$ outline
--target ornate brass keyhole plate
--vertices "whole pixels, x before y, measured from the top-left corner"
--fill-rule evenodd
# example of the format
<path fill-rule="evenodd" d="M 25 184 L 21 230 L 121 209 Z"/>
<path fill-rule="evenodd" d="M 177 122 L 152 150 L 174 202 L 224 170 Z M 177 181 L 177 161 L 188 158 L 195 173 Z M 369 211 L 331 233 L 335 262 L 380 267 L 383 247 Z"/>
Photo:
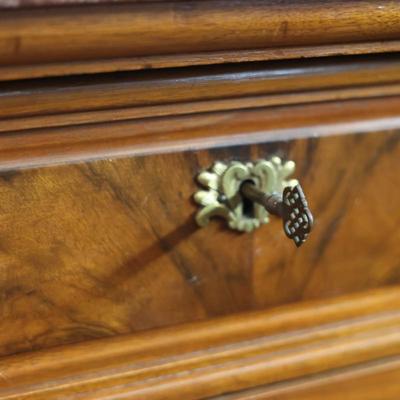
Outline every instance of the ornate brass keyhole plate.
<path fill-rule="evenodd" d="M 259 190 L 268 195 L 276 194 L 282 194 L 284 188 L 288 186 L 296 186 L 297 180 L 287 178 L 295 171 L 295 163 L 291 161 L 283 162 L 280 157 L 275 156 L 267 160 L 262 160 L 244 163 L 236 161 L 214 163 L 209 170 L 203 171 L 197 176 L 197 181 L 204 189 L 195 193 L 194 199 L 201 207 L 196 216 L 197 223 L 201 226 L 206 226 L 211 218 L 217 216 L 224 218 L 231 229 L 248 232 L 252 231 L 261 225 L 269 222 L 269 213 L 262 205 L 254 203 L 249 212 L 240 192 L 242 184 L 247 181 L 252 182 Z"/>

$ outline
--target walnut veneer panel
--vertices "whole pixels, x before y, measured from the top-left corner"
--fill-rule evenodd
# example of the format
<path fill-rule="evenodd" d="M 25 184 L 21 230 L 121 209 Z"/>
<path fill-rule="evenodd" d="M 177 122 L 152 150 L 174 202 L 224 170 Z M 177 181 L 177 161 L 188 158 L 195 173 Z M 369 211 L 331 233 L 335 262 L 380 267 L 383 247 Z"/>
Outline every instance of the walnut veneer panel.
<path fill-rule="evenodd" d="M 400 131 L 303 139 L 257 145 L 96 161 L 43 168 L 3 171 L 0 183 L 0 282 L 1 354 L 7 354 L 27 350 L 195 320 L 311 298 L 320 298 L 400 282 L 399 220 L 398 205 L 400 201 L 398 166 L 400 155 Z M 193 219 L 196 208 L 191 197 L 196 188 L 193 178 L 200 169 L 219 159 L 255 159 L 274 154 L 296 160 L 297 176 L 304 186 L 316 219 L 315 231 L 304 247 L 298 250 L 285 238 L 279 221 L 275 221 L 253 234 L 235 234 L 216 221 L 204 229 L 197 229 Z"/>

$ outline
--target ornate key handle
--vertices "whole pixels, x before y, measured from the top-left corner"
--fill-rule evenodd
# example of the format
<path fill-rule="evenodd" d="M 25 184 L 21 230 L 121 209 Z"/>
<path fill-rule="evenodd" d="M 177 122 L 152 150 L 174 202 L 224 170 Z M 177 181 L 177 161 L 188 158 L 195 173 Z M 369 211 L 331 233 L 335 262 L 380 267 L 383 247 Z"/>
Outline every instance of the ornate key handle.
<path fill-rule="evenodd" d="M 310 211 L 302 189 L 296 180 L 287 180 L 287 177 L 293 173 L 296 165 L 293 161 L 284 162 L 278 157 L 273 157 L 269 160 L 261 160 L 254 163 L 242 163 L 235 161 L 227 163 L 217 162 L 209 170 L 201 172 L 198 177 L 198 181 L 206 190 L 200 190 L 194 195 L 195 200 L 201 207 L 196 216 L 197 223 L 201 226 L 206 226 L 211 217 L 218 216 L 226 219 L 230 228 L 235 230 L 249 232 L 269 222 L 269 215 L 273 214 L 282 218 L 284 231 L 287 237 L 293 240 L 298 248 L 307 238 L 312 228 L 313 222 L 313 217 Z"/>
<path fill-rule="evenodd" d="M 281 217 L 283 221 L 283 228 L 287 237 L 293 240 L 298 248 L 304 243 L 312 229 L 313 221 L 313 217 L 308 207 L 307 202 L 300 184 L 293 187 L 288 186 L 284 188 L 283 195 L 276 194 L 268 195 L 262 192 L 251 182 L 244 182 L 241 187 L 241 192 L 244 197 L 248 199 L 264 206 L 267 211 L 272 214 Z"/>

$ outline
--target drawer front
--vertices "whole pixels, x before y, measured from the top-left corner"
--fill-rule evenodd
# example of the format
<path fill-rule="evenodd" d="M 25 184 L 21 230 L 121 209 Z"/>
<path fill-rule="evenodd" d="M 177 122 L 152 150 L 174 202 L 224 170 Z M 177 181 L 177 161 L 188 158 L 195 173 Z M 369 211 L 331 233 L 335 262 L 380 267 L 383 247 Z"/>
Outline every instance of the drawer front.
<path fill-rule="evenodd" d="M 0 398 L 25 400 L 70 398 L 151 400 L 252 399 L 332 399 L 395 400 L 400 399 L 400 107 L 400 2 L 345 0 L 302 0 L 298 5 L 291 1 L 236 0 L 233 7 L 225 0 L 131 0 L 131 4 L 83 4 L 94 0 L 68 0 L 69 7 L 56 7 L 67 0 L 20 0 L 6 3 L 0 4 L 0 67 Z"/>
<path fill-rule="evenodd" d="M 21 169 L 8 167 L 3 169 L 0 179 L 0 246 L 1 268 L 0 281 L 2 330 L 0 336 L 0 353 L 5 354 L 202 319 L 313 298 L 322 298 L 400 282 L 399 214 L 400 194 L 399 185 L 400 131 L 395 129 L 382 132 L 351 133 L 344 135 L 300 138 L 231 146 L 232 137 L 224 147 L 158 154 L 129 156 Z M 305 245 L 298 250 L 285 236 L 278 218 L 252 233 L 239 234 L 228 229 L 222 221 L 214 220 L 205 228 L 197 227 L 194 218 L 197 207 L 192 197 L 197 188 L 194 178 L 199 171 L 218 160 L 254 160 L 273 155 L 296 161 L 296 176 L 304 187 L 316 219 L 314 231 Z"/>

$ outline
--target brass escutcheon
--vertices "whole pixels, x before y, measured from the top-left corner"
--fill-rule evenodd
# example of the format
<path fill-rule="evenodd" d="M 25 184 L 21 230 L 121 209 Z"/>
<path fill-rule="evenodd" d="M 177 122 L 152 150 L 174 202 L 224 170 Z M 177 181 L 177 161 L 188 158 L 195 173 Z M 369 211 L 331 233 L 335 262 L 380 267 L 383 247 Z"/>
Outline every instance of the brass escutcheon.
<path fill-rule="evenodd" d="M 243 232 L 250 232 L 264 224 L 268 223 L 270 214 L 261 204 L 253 203 L 249 208 L 240 192 L 242 184 L 247 181 L 252 182 L 259 190 L 268 195 L 281 194 L 286 186 L 292 187 L 298 184 L 297 180 L 287 178 L 295 171 L 295 163 L 291 161 L 282 161 L 280 157 L 274 156 L 269 159 L 243 163 L 238 161 L 223 162 L 219 161 L 214 163 L 209 169 L 201 172 L 197 177 L 197 181 L 204 189 L 196 192 L 194 198 L 200 208 L 196 215 L 196 220 L 199 226 L 203 227 L 207 225 L 212 217 L 223 217 L 231 229 Z"/>

